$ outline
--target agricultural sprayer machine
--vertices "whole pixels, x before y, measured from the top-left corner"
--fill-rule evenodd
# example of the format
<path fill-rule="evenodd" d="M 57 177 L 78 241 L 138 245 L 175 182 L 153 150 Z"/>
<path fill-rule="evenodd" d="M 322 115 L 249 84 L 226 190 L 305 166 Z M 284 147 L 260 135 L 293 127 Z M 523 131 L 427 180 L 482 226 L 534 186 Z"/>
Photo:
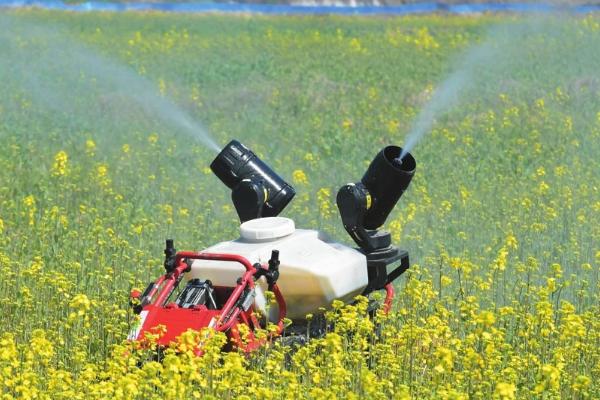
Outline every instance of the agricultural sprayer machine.
<path fill-rule="evenodd" d="M 143 293 L 132 291 L 132 304 L 140 319 L 129 335 L 129 340 L 143 340 L 147 332 L 154 332 L 160 325 L 163 330 L 157 345 L 166 346 L 187 330 L 200 330 L 206 326 L 225 333 L 229 339 L 226 349 L 254 350 L 270 338 L 253 334 L 271 322 L 276 327 L 271 335 L 307 340 L 307 314 L 318 315 L 336 299 L 349 304 L 359 294 L 367 296 L 376 291 L 385 290 L 384 311 L 389 312 L 394 296 L 393 281 L 409 268 L 408 253 L 392 245 L 390 234 L 379 229 L 411 181 L 417 163 L 409 152 L 401 158 L 402 148 L 395 146 L 385 147 L 376 155 L 360 182 L 346 184 L 339 189 L 336 199 L 344 227 L 358 246 L 354 248 L 335 241 L 321 231 L 296 228 L 293 220 L 278 216 L 295 195 L 295 190 L 274 172 L 251 151 L 234 139 L 223 149 L 210 165 L 213 172 L 231 190 L 232 200 L 241 222 L 239 238 L 217 244 L 199 252 L 175 250 L 172 239 L 166 241 L 164 268 L 165 273 L 149 285 Z M 267 298 L 267 290 L 274 295 L 275 304 L 271 305 Z M 292 319 L 292 325 L 284 329 L 283 319 Z M 312 330 L 320 329 L 318 324 L 313 324 Z"/>

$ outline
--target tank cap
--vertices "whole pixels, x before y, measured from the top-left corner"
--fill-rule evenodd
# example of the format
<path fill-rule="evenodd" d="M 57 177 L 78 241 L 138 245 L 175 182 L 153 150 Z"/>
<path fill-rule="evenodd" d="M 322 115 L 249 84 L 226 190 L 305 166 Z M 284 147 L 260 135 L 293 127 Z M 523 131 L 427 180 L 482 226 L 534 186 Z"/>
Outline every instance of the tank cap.
<path fill-rule="evenodd" d="M 264 218 L 259 218 L 247 221 L 241 224 L 240 229 L 241 238 L 249 240 L 256 240 L 277 239 L 294 233 L 295 229 L 295 225 L 292 219 L 281 217 L 268 217 Z"/>

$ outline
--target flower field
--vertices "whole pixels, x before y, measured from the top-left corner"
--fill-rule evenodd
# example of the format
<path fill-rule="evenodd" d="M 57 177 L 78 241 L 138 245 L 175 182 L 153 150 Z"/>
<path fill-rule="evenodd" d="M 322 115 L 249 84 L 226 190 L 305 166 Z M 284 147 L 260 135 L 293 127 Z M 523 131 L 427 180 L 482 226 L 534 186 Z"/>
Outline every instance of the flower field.
<path fill-rule="evenodd" d="M 419 399 L 600 399 L 600 16 L 526 22 L 511 16 L 325 17 L 265 17 L 202 15 L 67 13 L 23 10 L 0 13 L 0 331 L 0 397 L 38 399 L 328 398 Z M 334 202 L 339 186 L 359 179 L 376 152 L 386 144 L 402 145 L 415 117 L 467 48 L 483 42 L 491 25 L 527 26 L 526 35 L 510 29 L 513 46 L 476 68 L 485 79 L 473 80 L 468 93 L 438 118 L 432 129 L 412 151 L 418 163 L 415 177 L 386 224 L 395 241 L 410 252 L 412 266 L 398 281 L 393 312 L 368 319 L 364 297 L 351 306 L 335 303 L 327 313 L 336 328 L 295 351 L 276 342 L 252 355 L 219 352 L 224 336 L 190 333 L 160 361 L 125 340 L 136 319 L 128 305 L 130 289 L 142 288 L 161 273 L 164 238 L 174 237 L 178 249 L 200 250 L 216 242 L 238 237 L 238 220 L 227 190 L 207 167 L 216 154 L 172 116 L 149 111 L 171 98 L 185 114 L 198 119 L 221 147 L 234 137 L 246 144 L 296 188 L 298 194 L 283 214 L 295 220 L 296 226 L 322 229 L 349 244 Z M 190 355 L 197 340 L 207 340 L 204 357 Z M 131 94 L 150 85 L 157 98 Z"/>

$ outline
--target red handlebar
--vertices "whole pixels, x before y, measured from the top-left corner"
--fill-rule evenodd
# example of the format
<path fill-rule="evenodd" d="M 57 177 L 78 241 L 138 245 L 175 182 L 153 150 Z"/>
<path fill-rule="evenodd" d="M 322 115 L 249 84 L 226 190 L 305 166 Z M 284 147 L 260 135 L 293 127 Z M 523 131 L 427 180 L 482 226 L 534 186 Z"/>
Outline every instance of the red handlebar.
<path fill-rule="evenodd" d="M 253 264 L 246 258 L 236 254 L 214 253 L 183 251 L 175 253 L 175 262 L 176 268 L 172 271 L 162 276 L 155 282 L 155 286 L 147 297 L 152 298 L 160 288 L 160 292 L 153 304 L 161 307 L 170 295 L 180 277 L 189 267 L 185 260 L 189 259 L 210 260 L 228 262 L 236 262 L 241 264 L 245 267 L 246 271 L 238 281 L 236 286 L 224 305 L 220 316 L 214 327 L 216 330 L 223 331 L 230 330 L 237 321 L 237 318 L 241 312 L 238 302 L 247 286 L 251 289 L 255 288 L 254 275 L 257 271 Z M 279 321 L 278 323 L 279 333 L 283 332 L 283 320 L 286 314 L 286 306 L 285 301 L 277 285 L 274 283 L 272 289 L 279 307 Z"/>

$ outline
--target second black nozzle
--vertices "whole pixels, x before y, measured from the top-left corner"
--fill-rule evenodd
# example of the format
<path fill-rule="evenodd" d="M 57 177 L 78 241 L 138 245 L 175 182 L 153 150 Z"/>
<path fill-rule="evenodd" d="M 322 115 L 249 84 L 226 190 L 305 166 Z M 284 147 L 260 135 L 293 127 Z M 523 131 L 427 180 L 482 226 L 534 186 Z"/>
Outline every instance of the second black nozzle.
<path fill-rule="evenodd" d="M 384 224 L 388 216 L 410 183 L 415 172 L 416 162 L 413 156 L 409 153 L 405 153 L 401 160 L 402 148 L 397 146 L 387 146 L 378 153 L 369 166 L 361 180 L 362 183 L 368 191 L 371 197 L 371 203 L 364 217 L 364 225 L 366 229 L 376 229 Z"/>
<path fill-rule="evenodd" d="M 391 244 L 391 235 L 387 232 L 377 230 L 385 223 L 388 216 L 401 196 L 408 186 L 414 174 L 416 166 L 415 160 L 408 152 L 404 155 L 401 148 L 397 146 L 388 146 L 381 150 L 372 161 L 360 182 L 346 184 L 339 189 L 336 201 L 345 229 L 362 250 L 370 254 L 380 250 L 389 248 Z"/>

